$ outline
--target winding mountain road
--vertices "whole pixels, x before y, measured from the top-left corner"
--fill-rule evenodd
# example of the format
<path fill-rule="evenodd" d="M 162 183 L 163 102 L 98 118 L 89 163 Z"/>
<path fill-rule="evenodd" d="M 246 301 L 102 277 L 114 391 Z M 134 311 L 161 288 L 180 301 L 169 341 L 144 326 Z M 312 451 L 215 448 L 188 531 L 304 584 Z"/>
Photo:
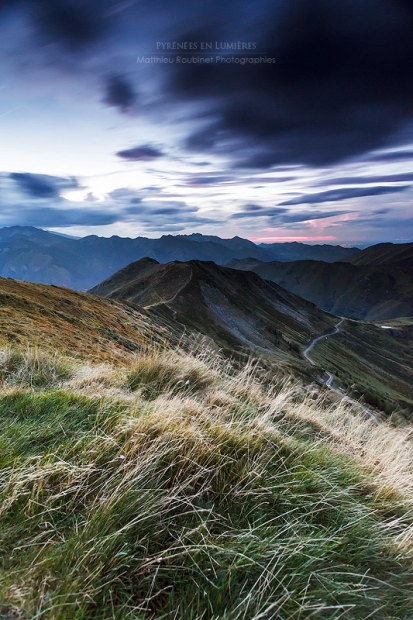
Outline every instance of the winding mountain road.
<path fill-rule="evenodd" d="M 324 382 L 325 386 L 332 391 L 337 394 L 343 399 L 361 409 L 363 413 L 377 425 L 381 424 L 380 423 L 371 411 L 365 407 L 359 402 L 349 398 L 342 390 L 336 388 L 332 385 L 334 378 L 330 372 L 324 371 L 328 377 Z M 345 319 L 341 319 L 332 332 L 320 336 L 314 339 L 308 347 L 303 352 L 304 357 L 309 361 L 311 365 L 316 366 L 316 362 L 309 356 L 309 353 L 317 342 L 325 339 L 336 334 L 340 331 L 339 327 Z"/>
<path fill-rule="evenodd" d="M 343 321 L 345 319 L 341 319 L 332 332 L 322 335 L 314 339 L 308 347 L 304 350 L 303 354 L 310 363 L 311 364 L 315 366 L 316 364 L 309 356 L 308 354 L 312 349 L 317 342 L 328 337 L 336 334 L 340 331 L 339 327 Z M 329 374 L 331 378 L 330 385 L 327 386 L 330 387 L 332 379 L 332 375 L 330 373 L 326 373 Z"/>

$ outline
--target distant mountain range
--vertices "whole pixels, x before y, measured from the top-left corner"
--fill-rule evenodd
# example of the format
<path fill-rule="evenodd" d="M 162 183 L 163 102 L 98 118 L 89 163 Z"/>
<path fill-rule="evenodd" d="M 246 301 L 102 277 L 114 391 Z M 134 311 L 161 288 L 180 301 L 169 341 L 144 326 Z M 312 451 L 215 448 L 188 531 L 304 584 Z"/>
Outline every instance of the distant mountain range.
<path fill-rule="evenodd" d="M 391 244 L 380 244 L 358 252 L 347 258 L 345 262 L 328 263 L 319 261 L 305 260 L 290 262 L 264 262 L 254 259 L 232 260 L 226 265 L 231 268 L 252 271 L 265 279 L 270 280 L 312 302 L 323 309 L 336 315 L 371 321 L 385 320 L 405 316 L 413 316 L 413 243 L 397 245 Z"/>
<path fill-rule="evenodd" d="M 413 315 L 413 244 L 380 244 L 363 250 L 327 245 L 308 245 L 301 243 L 257 244 L 239 237 L 224 240 L 217 236 L 196 234 L 188 235 L 167 235 L 157 239 L 90 236 L 78 239 L 30 227 L 0 228 L 0 276 L 40 283 L 59 285 L 79 290 L 87 290 L 136 260 L 147 257 L 164 264 L 174 261 L 209 261 L 232 268 L 253 271 L 265 279 L 274 282 L 325 310 L 337 315 L 373 321 Z"/>
<path fill-rule="evenodd" d="M 287 243 L 260 244 L 259 247 L 263 248 L 273 256 L 272 260 L 283 262 L 301 260 L 314 260 L 323 261 L 329 263 L 335 262 L 341 260 L 346 260 L 360 251 L 357 247 L 344 247 L 339 245 L 335 246 L 324 244 L 309 245 L 297 242 L 291 242 Z"/>
<path fill-rule="evenodd" d="M 206 236 L 199 234 L 171 236 L 167 235 L 157 239 L 151 239 L 140 237 L 133 239 L 114 236 L 110 238 L 99 237 L 94 235 L 79 239 L 63 236 L 32 227 L 22 227 L 0 228 L 0 276 L 41 283 L 60 285 L 79 290 L 87 290 L 119 269 L 140 258 L 147 256 L 163 263 L 175 260 L 186 261 L 194 259 L 224 264 L 234 259 L 242 259 L 251 257 L 264 262 L 278 260 L 292 260 L 308 258 L 330 262 L 346 259 L 357 251 L 357 248 L 344 248 L 340 246 L 319 245 L 313 246 L 297 243 L 284 243 L 259 246 L 248 240 L 237 237 L 230 239 L 222 239 L 216 236 Z"/>

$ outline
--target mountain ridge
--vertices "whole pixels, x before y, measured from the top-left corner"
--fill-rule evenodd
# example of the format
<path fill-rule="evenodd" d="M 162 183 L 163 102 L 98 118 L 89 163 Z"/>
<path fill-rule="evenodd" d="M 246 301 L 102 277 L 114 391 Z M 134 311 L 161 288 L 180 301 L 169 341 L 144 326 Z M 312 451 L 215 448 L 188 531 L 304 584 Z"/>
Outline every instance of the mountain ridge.
<path fill-rule="evenodd" d="M 121 268 L 138 259 L 147 256 L 164 263 L 174 260 L 212 260 L 218 264 L 224 264 L 235 258 L 244 258 L 251 255 L 260 260 L 267 261 L 274 260 L 274 255 L 271 251 L 261 247 L 248 240 L 237 237 L 230 239 L 224 239 L 211 235 L 165 235 L 157 239 L 138 237 L 134 239 L 115 236 L 108 238 L 92 235 L 78 239 L 67 237 L 32 227 L 20 227 L 0 228 L 0 276 L 48 284 L 61 285 L 79 290 L 86 290 L 97 284 Z M 310 246 L 301 245 L 301 250 L 314 253 Z M 333 246 L 325 246 L 335 253 Z M 288 245 L 282 252 L 288 253 Z M 298 250 L 294 245 L 294 254 Z"/>
<path fill-rule="evenodd" d="M 408 260 L 413 261 L 413 243 L 394 244 L 392 243 L 381 243 L 369 247 L 359 251 L 348 257 L 345 261 L 357 265 L 367 265 L 371 264 L 376 265 L 399 265 L 403 262 Z"/>
<path fill-rule="evenodd" d="M 169 313 L 182 323 L 212 337 L 223 346 L 233 346 L 241 348 L 246 344 L 263 350 L 277 348 L 290 351 L 290 341 L 304 344 L 320 331 L 327 330 L 333 325 L 335 318 L 321 311 L 311 303 L 303 300 L 275 284 L 264 280 L 256 274 L 249 272 L 236 272 L 211 262 L 194 260 L 186 262 L 175 261 L 165 264 L 157 263 L 151 259 L 146 258 L 133 262 L 88 292 L 112 299 L 125 300 L 138 304 L 146 309 L 157 308 Z"/>
<path fill-rule="evenodd" d="M 360 251 L 358 247 L 345 247 L 340 245 L 318 244 L 306 244 L 294 241 L 292 242 L 283 242 L 267 244 L 263 243 L 258 246 L 264 248 L 273 255 L 273 259 L 282 262 L 286 261 L 305 260 L 321 260 L 327 262 L 335 262 L 339 260 L 344 260 Z"/>

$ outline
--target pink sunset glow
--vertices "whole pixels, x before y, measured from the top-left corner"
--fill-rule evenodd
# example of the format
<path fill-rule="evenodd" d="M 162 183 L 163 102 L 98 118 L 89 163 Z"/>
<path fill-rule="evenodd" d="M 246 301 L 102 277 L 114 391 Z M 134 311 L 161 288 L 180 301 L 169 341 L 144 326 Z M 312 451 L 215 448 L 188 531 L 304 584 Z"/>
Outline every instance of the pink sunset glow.
<path fill-rule="evenodd" d="M 338 239 L 334 236 L 272 236 L 270 237 L 250 237 L 249 240 L 253 242 L 291 242 L 295 241 L 300 242 L 331 241 L 335 241 Z"/>

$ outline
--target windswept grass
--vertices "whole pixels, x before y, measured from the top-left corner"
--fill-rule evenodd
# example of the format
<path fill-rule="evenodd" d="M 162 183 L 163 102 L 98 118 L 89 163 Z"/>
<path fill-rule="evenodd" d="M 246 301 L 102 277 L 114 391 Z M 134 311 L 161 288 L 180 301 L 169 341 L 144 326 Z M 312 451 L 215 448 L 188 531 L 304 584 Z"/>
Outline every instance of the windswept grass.
<path fill-rule="evenodd" d="M 137 355 L 126 377 L 126 387 L 133 391 L 140 389 L 142 396 L 154 398 L 163 392 L 171 395 L 184 392 L 189 393 L 195 393 L 217 382 L 218 378 L 217 370 L 200 357 L 195 357 L 182 351 L 176 352 L 167 349 L 163 351 L 150 351 Z"/>
<path fill-rule="evenodd" d="M 28 349 L 24 351 L 9 348 L 1 352 L 0 361 L 0 380 L 6 383 L 28 387 L 45 388 L 56 385 L 74 376 L 74 370 L 73 363 L 57 354 L 52 355 L 44 353 L 38 349 Z"/>
<path fill-rule="evenodd" d="M 262 382 L 252 364 L 237 372 L 213 354 L 155 351 L 137 354 L 127 367 L 70 368 L 69 375 L 49 372 L 47 364 L 60 368 L 61 359 L 45 360 L 46 383 L 18 379 L 20 365 L 4 364 L 5 393 L 0 400 L 0 615 L 10 618 L 61 620 L 157 619 L 213 620 L 393 619 L 410 620 L 413 616 L 412 546 L 413 452 L 408 430 L 377 427 L 364 420 L 348 405 L 312 400 L 301 386 L 278 379 Z"/>

